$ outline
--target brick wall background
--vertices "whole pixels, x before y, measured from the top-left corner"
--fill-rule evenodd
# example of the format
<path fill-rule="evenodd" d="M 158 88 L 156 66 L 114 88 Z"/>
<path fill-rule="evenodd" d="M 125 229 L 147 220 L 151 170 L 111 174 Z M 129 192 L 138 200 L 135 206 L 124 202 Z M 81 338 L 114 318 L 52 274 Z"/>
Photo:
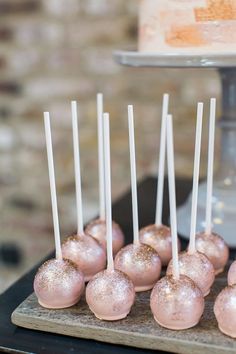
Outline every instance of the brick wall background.
<path fill-rule="evenodd" d="M 126 112 L 128 103 L 134 103 L 135 109 L 137 147 L 137 172 L 139 177 L 156 171 L 157 167 L 160 117 L 162 94 L 168 91 L 171 95 L 171 111 L 174 115 L 176 158 L 176 170 L 178 175 L 191 176 L 193 155 L 194 122 L 197 99 L 207 103 L 210 96 L 219 97 L 220 91 L 218 76 L 214 70 L 140 69 L 121 67 L 115 63 L 112 57 L 112 50 L 137 46 L 137 24 L 138 0 L 0 0 L 0 231 L 0 245 L 13 242 L 22 250 L 23 260 L 15 269 L 0 263 L 0 291 L 18 276 L 48 252 L 53 246 L 51 211 L 42 111 L 50 110 L 52 120 L 53 138 L 62 235 L 68 234 L 75 226 L 73 161 L 71 135 L 70 100 L 77 99 L 80 105 L 80 128 L 83 193 L 86 218 L 97 213 L 97 196 L 98 192 L 97 171 L 96 92 L 101 91 L 105 95 L 105 109 L 111 113 L 113 192 L 114 199 L 130 184 Z M 206 111 L 202 148 L 206 151 L 207 135 L 207 118 L 208 108 Z M 205 175 L 206 157 L 203 153 L 202 174 Z"/>

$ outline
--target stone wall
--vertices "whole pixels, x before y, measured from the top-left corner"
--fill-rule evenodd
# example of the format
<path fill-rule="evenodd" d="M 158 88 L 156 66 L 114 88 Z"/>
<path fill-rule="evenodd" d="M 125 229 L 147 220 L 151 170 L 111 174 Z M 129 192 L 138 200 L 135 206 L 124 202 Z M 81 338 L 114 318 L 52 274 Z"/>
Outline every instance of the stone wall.
<path fill-rule="evenodd" d="M 112 55 L 114 49 L 135 47 L 137 42 L 137 22 L 138 0 L 0 0 L 0 201 L 0 243 L 12 241 L 22 249 L 23 259 L 17 270 L 18 275 L 48 252 L 53 246 L 52 226 L 47 165 L 42 114 L 43 110 L 49 110 L 51 114 L 58 194 L 62 234 L 64 235 L 72 231 L 75 225 L 75 210 L 70 108 L 70 99 L 77 99 L 80 105 L 80 131 L 83 192 L 86 218 L 97 213 L 97 195 L 98 191 L 97 168 L 96 93 L 100 91 L 105 95 L 105 108 L 111 115 L 113 194 L 114 199 L 128 187 L 130 182 L 127 132 L 127 103 L 135 104 L 135 120 L 137 143 L 137 172 L 139 177 L 155 172 L 157 168 L 160 118 L 162 95 L 165 91 L 171 94 L 170 109 L 174 116 L 176 159 L 176 170 L 178 175 L 191 176 L 193 156 L 194 121 L 197 101 L 202 100 L 207 103 L 211 96 L 219 97 L 220 89 L 217 74 L 212 70 L 142 69 L 121 67 L 114 62 Z M 0 273 L 0 289 L 7 285 L 16 275 L 15 269 L 9 272 L 8 268 L 2 265 Z M 206 152 L 207 136 L 207 109 L 204 121 L 203 148 Z M 203 154 L 202 175 L 205 174 L 206 154 Z"/>

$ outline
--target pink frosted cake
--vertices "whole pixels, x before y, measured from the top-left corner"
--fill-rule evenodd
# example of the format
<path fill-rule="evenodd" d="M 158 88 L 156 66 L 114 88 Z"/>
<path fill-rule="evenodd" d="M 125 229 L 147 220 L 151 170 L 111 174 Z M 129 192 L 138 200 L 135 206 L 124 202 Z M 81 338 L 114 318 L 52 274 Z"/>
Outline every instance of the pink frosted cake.
<path fill-rule="evenodd" d="M 188 52 L 200 53 L 208 52 L 217 53 L 236 52 L 236 0 L 140 0 L 139 31 L 139 50 L 143 52 L 170 53 L 190 53 Z"/>

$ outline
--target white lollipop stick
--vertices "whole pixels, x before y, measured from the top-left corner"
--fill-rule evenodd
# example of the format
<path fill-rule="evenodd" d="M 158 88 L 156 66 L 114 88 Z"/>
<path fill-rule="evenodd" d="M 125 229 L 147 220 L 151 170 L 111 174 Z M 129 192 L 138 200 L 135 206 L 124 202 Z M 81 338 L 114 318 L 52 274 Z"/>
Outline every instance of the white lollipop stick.
<path fill-rule="evenodd" d="M 99 199 L 100 217 L 103 221 L 105 218 L 105 201 L 104 172 L 104 157 L 103 136 L 103 94 L 98 92 L 97 97 L 97 116 L 98 136 L 98 151 L 99 171 Z"/>
<path fill-rule="evenodd" d="M 210 111 L 209 132 L 208 157 L 207 183 L 207 188 L 206 209 L 206 221 L 205 232 L 206 234 L 210 234 L 212 230 L 212 200 L 213 178 L 214 156 L 214 150 L 215 128 L 216 106 L 216 100 L 215 98 L 211 98 L 210 103 Z"/>
<path fill-rule="evenodd" d="M 156 202 L 156 210 L 155 223 L 157 226 L 162 225 L 162 221 L 163 199 L 164 180 L 165 164 L 165 160 L 166 138 L 166 117 L 168 113 L 169 95 L 167 94 L 163 94 L 162 117 L 161 128 L 160 145 L 159 158 L 158 179 L 157 191 Z"/>
<path fill-rule="evenodd" d="M 198 190 L 199 178 L 200 157 L 201 149 L 201 141 L 202 129 L 203 107 L 203 103 L 198 103 L 197 110 L 196 134 L 195 139 L 195 149 L 194 164 L 193 177 L 192 198 L 191 217 L 190 234 L 189 253 L 191 254 L 195 252 L 196 251 L 195 242 L 196 231 L 197 209 Z"/>
<path fill-rule="evenodd" d="M 51 134 L 50 119 L 49 112 L 44 112 L 44 122 L 45 128 L 46 142 L 47 154 L 48 162 L 49 176 L 50 188 L 51 196 L 52 210 L 54 229 L 55 246 L 56 250 L 56 258 L 58 259 L 62 259 L 62 255 L 60 237 L 59 222 L 58 213 L 57 200 L 56 189 L 55 178 L 54 165 L 53 158 L 52 143 Z"/>
<path fill-rule="evenodd" d="M 72 118 L 72 124 L 73 138 L 74 160 L 75 175 L 76 195 L 77 219 L 77 234 L 79 234 L 83 233 L 84 229 L 83 219 L 82 200 L 81 180 L 80 163 L 79 143 L 78 126 L 77 104 L 76 100 L 71 102 Z"/>
<path fill-rule="evenodd" d="M 112 248 L 112 209 L 111 202 L 112 204 L 111 197 L 111 177 L 110 154 L 110 133 L 109 118 L 109 114 L 104 112 L 103 116 L 104 122 L 104 157 L 105 179 L 105 193 L 106 215 L 106 229 L 107 251 L 107 269 L 111 271 L 114 269 L 113 253 Z"/>
<path fill-rule="evenodd" d="M 172 250 L 173 272 L 173 276 L 175 279 L 179 279 L 178 251 L 177 227 L 176 208 L 176 203 L 175 180 L 174 156 L 173 135 L 173 130 L 172 115 L 167 115 L 167 153 L 168 175 L 169 193 L 170 215 L 171 230 L 172 238 Z"/>
<path fill-rule="evenodd" d="M 137 191 L 137 187 L 136 168 L 135 147 L 134 128 L 133 111 L 133 107 L 132 105 L 128 105 L 128 115 L 129 137 L 129 142 L 130 156 L 131 178 L 132 203 L 133 223 L 133 240 L 134 244 L 139 244 L 139 229 L 138 212 Z"/>

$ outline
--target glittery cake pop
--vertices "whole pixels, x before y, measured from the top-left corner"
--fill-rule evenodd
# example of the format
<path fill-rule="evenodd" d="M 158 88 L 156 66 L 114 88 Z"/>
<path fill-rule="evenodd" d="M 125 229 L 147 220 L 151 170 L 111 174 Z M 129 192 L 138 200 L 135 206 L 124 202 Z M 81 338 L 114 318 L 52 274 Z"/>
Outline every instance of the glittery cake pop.
<path fill-rule="evenodd" d="M 206 213 L 206 222 L 205 231 L 197 233 L 196 238 L 196 249 L 200 252 L 204 253 L 209 259 L 213 265 L 215 270 L 215 275 L 223 272 L 224 268 L 228 261 L 229 257 L 229 249 L 227 245 L 222 237 L 216 233 L 212 232 L 212 197 L 213 177 L 214 155 L 214 148 L 215 126 L 215 120 L 216 100 L 211 98 L 211 103 L 209 133 L 208 160 L 207 183 Z"/>
<path fill-rule="evenodd" d="M 214 308 L 214 313 L 216 317 L 220 331 L 229 336 L 233 338 L 236 338 L 236 283 L 235 285 L 229 286 L 228 286 L 221 291 L 217 297 L 215 301 Z"/>
<path fill-rule="evenodd" d="M 71 104 L 72 112 L 73 141 L 74 151 L 75 175 L 76 189 L 77 217 L 77 234 L 67 237 L 62 244 L 62 251 L 63 257 L 71 260 L 77 264 L 79 268 L 83 271 L 84 275 L 86 281 L 90 280 L 92 276 L 105 268 L 106 262 L 106 256 L 105 252 L 102 247 L 96 239 L 89 235 L 84 233 L 82 206 L 81 180 L 80 167 L 79 142 L 78 129 L 77 108 L 77 104 L 73 100 Z"/>
<path fill-rule="evenodd" d="M 229 257 L 229 249 L 226 243 L 222 237 L 216 233 L 211 231 L 211 232 L 205 230 L 204 232 L 200 232 L 196 234 L 196 249 L 200 252 L 206 255 L 213 265 L 213 266 L 215 270 L 215 275 L 222 273 L 228 261 Z"/>
<path fill-rule="evenodd" d="M 176 330 L 181 330 L 190 328 L 196 325 L 199 321 L 202 315 L 204 308 L 204 299 L 201 291 L 195 283 L 188 277 L 179 273 L 178 251 L 177 236 L 176 206 L 175 187 L 174 161 L 173 140 L 172 116 L 168 115 L 167 120 L 167 145 L 168 167 L 169 194 L 170 206 L 170 214 L 172 238 L 173 271 L 171 275 L 167 275 L 157 282 L 152 291 L 150 300 L 150 304 L 153 315 L 158 324 L 169 329 Z"/>
<path fill-rule="evenodd" d="M 179 268 L 180 274 L 186 275 L 193 280 L 196 284 L 201 290 L 205 297 L 209 292 L 212 284 L 213 284 L 215 276 L 214 268 L 210 261 L 204 254 L 197 251 L 195 245 L 196 226 L 197 208 L 198 185 L 199 177 L 200 154 L 201 144 L 202 118 L 203 112 L 203 104 L 199 102 L 197 113 L 197 125 L 196 129 L 195 152 L 194 165 L 193 178 L 192 201 L 191 219 L 190 236 L 190 241 L 188 250 L 179 254 Z M 171 260 L 166 271 L 168 275 L 172 274 L 173 270 L 173 263 Z"/>
<path fill-rule="evenodd" d="M 134 283 L 136 292 L 148 290 L 152 288 L 160 276 L 161 268 L 161 261 L 156 251 L 151 246 L 140 243 L 139 239 L 138 224 L 137 190 L 136 176 L 135 155 L 134 129 L 133 122 L 133 106 L 129 105 L 128 108 L 129 136 L 130 148 L 131 176 L 132 203 L 133 215 L 133 227 L 134 243 L 126 246 L 119 251 L 115 258 L 115 268 L 122 271 L 128 275 Z"/>
<path fill-rule="evenodd" d="M 161 130 L 160 147 L 159 159 L 158 178 L 157 191 L 156 202 L 156 212 L 155 223 L 150 225 L 146 226 L 140 230 L 139 235 L 140 242 L 148 245 L 154 248 L 157 252 L 161 260 L 162 265 L 166 266 L 169 262 L 172 257 L 171 234 L 170 228 L 162 223 L 163 196 L 164 179 L 165 165 L 165 157 L 166 135 L 166 117 L 168 113 L 168 109 L 169 95 L 165 93 L 163 97 L 162 116 Z M 180 251 L 180 243 L 178 238 L 178 248 Z"/>
<path fill-rule="evenodd" d="M 107 247 L 107 269 L 95 275 L 89 282 L 86 289 L 86 300 L 90 309 L 95 315 L 99 319 L 111 321 L 121 319 L 126 317 L 130 311 L 135 299 L 135 292 L 133 283 L 126 274 L 118 270 L 114 269 L 114 265 L 112 251 L 112 222 L 111 199 L 111 187 L 110 164 L 109 116 L 106 112 L 104 116 L 105 163 L 106 199 Z"/>
<path fill-rule="evenodd" d="M 99 189 L 100 211 L 100 217 L 92 221 L 87 225 L 85 229 L 85 233 L 91 235 L 98 240 L 104 249 L 106 249 L 106 233 L 105 210 L 105 204 L 104 191 L 105 193 L 104 184 L 104 159 L 103 136 L 103 96 L 100 92 L 97 96 L 97 110 L 98 132 L 98 151 L 99 173 Z M 124 235 L 120 227 L 117 223 L 113 221 L 112 224 L 112 239 L 113 253 L 115 254 L 123 247 L 124 243 Z"/>
<path fill-rule="evenodd" d="M 232 285 L 236 284 L 236 261 L 234 261 L 231 265 L 229 269 L 227 278 L 228 282 L 228 285 Z"/>
<path fill-rule="evenodd" d="M 37 271 L 34 281 L 34 290 L 40 305 L 44 307 L 53 309 L 70 307 L 78 302 L 84 289 L 84 276 L 75 263 L 67 259 L 62 258 L 59 227 L 56 190 L 52 148 L 50 122 L 49 113 L 45 111 L 44 116 L 46 138 L 46 142 L 48 159 L 49 175 L 51 195 L 54 229 L 56 252 L 56 259 L 51 259 L 45 262 Z"/>

